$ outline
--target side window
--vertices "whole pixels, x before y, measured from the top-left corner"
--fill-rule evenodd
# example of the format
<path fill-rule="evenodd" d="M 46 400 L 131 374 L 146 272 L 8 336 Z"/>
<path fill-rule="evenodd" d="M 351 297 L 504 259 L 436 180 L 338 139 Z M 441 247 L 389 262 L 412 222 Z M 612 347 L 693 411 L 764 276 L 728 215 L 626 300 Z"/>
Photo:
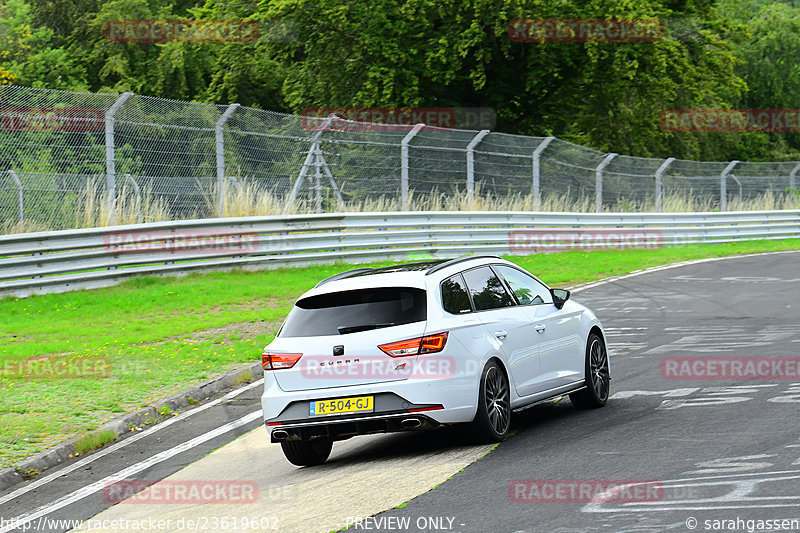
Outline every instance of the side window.
<path fill-rule="evenodd" d="M 533 305 L 547 303 L 552 303 L 552 298 L 547 288 L 534 278 L 519 270 L 505 265 L 494 265 L 493 267 L 496 271 L 507 283 L 515 295 L 521 305 Z"/>
<path fill-rule="evenodd" d="M 500 280 L 494 273 L 490 267 L 485 266 L 463 272 L 464 279 L 471 294 L 477 311 L 500 308 L 515 305 L 512 297 L 506 290 Z"/>
<path fill-rule="evenodd" d="M 471 302 L 466 288 L 460 273 L 444 280 L 441 284 L 443 307 L 448 313 L 455 314 L 462 314 L 472 312 Z"/>

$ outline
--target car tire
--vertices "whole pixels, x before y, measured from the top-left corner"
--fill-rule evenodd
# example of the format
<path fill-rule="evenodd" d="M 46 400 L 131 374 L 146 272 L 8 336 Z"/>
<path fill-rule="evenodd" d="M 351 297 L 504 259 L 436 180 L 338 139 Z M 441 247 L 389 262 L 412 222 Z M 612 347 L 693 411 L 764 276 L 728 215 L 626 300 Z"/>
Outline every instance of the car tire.
<path fill-rule="evenodd" d="M 331 453 L 333 442 L 327 439 L 320 439 L 309 441 L 285 441 L 281 442 L 281 447 L 286 458 L 293 464 L 297 466 L 314 466 L 319 465 L 325 462 Z"/>
<path fill-rule="evenodd" d="M 587 343 L 585 367 L 585 388 L 569 395 L 570 401 L 576 408 L 587 409 L 603 407 L 607 402 L 610 389 L 610 376 L 608 356 L 605 344 L 600 336 L 595 333 L 591 333 L 588 338 Z"/>
<path fill-rule="evenodd" d="M 481 377 L 479 393 L 479 399 L 476 416 L 472 423 L 475 436 L 482 442 L 500 442 L 508 436 L 510 429 L 511 410 L 510 405 L 510 388 L 508 378 L 502 368 L 494 361 L 490 361 L 485 367 Z"/>

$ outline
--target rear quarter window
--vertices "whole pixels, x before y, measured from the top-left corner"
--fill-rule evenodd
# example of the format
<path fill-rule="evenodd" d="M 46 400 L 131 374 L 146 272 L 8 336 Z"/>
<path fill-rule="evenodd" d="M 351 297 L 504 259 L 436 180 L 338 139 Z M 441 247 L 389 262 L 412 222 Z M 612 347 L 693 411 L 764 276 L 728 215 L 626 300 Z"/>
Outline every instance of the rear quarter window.
<path fill-rule="evenodd" d="M 471 312 L 472 308 L 469 295 L 461 274 L 457 274 L 444 280 L 441 284 L 442 301 L 444 310 L 452 314 L 462 314 Z"/>
<path fill-rule="evenodd" d="M 280 337 L 297 337 L 339 335 L 412 323 L 426 320 L 426 293 L 423 289 L 408 287 L 384 287 L 331 293 L 304 298 L 298 301 L 290 312 L 280 333 Z"/>

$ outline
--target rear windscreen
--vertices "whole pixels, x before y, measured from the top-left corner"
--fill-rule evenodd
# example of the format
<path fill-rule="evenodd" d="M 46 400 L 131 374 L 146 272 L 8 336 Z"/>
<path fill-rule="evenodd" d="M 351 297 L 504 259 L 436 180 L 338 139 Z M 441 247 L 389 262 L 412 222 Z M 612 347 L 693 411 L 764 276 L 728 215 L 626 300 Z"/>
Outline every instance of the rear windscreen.
<path fill-rule="evenodd" d="M 279 335 L 281 337 L 297 337 L 347 334 L 426 320 L 426 294 L 423 289 L 402 287 L 387 287 L 332 293 L 308 297 L 298 301 L 289 314 Z"/>

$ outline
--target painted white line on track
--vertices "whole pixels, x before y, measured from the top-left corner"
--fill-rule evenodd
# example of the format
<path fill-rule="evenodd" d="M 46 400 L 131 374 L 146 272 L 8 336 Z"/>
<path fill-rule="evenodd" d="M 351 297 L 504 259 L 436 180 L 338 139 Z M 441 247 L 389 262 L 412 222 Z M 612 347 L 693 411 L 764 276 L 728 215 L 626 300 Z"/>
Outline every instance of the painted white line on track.
<path fill-rule="evenodd" d="M 0 533 L 5 533 L 13 529 L 19 528 L 30 522 L 76 502 L 101 490 L 108 484 L 127 479 L 131 476 L 154 465 L 169 459 L 181 453 L 253 421 L 262 416 L 261 410 L 259 409 L 235 421 L 226 424 L 174 447 L 133 465 L 64 496 L 53 502 L 28 513 L 6 520 L 10 524 L 0 529 Z"/>
<path fill-rule="evenodd" d="M 135 435 L 98 451 L 68 466 L 36 480 L 5 495 L 0 498 L 0 506 L 12 500 L 82 467 L 96 460 L 149 436 L 158 431 L 235 397 L 263 383 L 263 378 L 260 379 L 241 388 L 230 392 L 223 397 L 217 399 L 165 421 Z"/>
<path fill-rule="evenodd" d="M 571 292 L 578 292 L 606 284 L 631 278 L 646 274 L 688 266 L 710 262 L 734 259 L 743 258 L 783 254 L 800 253 L 800 250 L 785 250 L 787 251 L 766 252 L 719 257 L 714 257 L 688 261 L 653 267 L 642 270 L 629 273 L 624 275 L 616 276 L 593 282 L 570 289 Z"/>

